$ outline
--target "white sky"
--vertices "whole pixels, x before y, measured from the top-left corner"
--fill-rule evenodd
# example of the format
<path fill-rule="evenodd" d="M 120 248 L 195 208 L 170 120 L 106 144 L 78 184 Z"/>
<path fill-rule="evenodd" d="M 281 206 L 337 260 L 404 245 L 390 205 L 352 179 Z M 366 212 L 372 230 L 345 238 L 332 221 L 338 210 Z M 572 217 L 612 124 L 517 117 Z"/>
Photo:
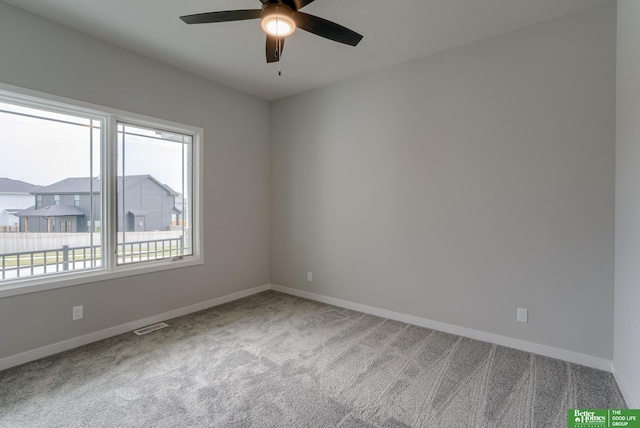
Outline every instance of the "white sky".
<path fill-rule="evenodd" d="M 90 169 L 90 128 L 86 127 L 21 116 L 0 112 L 0 176 L 39 185 L 49 185 L 69 177 L 96 177 L 100 175 L 100 145 L 99 130 L 94 130 L 94 151 L 93 174 Z M 162 183 L 167 184 L 178 192 L 182 192 L 182 143 L 130 136 L 126 136 L 125 175 L 150 174 Z M 13 110 L 36 115 L 41 113 L 36 110 L 0 103 L 0 110 Z M 58 114 L 47 114 L 51 117 L 78 122 L 78 119 Z M 118 161 L 118 174 L 122 175 L 121 157 Z"/>

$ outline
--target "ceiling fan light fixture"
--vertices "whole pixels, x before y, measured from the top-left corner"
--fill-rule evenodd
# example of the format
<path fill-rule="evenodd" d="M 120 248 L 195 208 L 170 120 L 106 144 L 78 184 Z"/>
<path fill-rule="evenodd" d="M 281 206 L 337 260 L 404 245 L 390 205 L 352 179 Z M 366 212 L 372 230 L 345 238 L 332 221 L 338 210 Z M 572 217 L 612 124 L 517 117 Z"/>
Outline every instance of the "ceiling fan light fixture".
<path fill-rule="evenodd" d="M 262 13 L 261 22 L 262 28 L 267 34 L 278 37 L 285 37 L 293 33 L 296 29 L 296 25 L 293 16 L 293 11 L 288 7 L 276 5 L 272 5 L 265 7 Z"/>

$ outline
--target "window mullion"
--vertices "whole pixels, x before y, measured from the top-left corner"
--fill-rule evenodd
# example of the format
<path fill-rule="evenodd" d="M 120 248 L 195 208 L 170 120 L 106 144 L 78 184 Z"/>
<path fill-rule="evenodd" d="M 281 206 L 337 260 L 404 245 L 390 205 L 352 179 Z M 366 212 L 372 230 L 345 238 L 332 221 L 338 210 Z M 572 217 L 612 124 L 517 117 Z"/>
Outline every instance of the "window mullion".
<path fill-rule="evenodd" d="M 102 133 L 105 140 L 103 144 L 103 163 L 102 170 L 104 173 L 101 182 L 102 207 L 103 211 L 102 236 L 101 234 L 104 252 L 103 257 L 104 265 L 107 270 L 115 270 L 117 259 L 117 205 L 116 201 L 117 195 L 117 121 L 114 116 L 108 116 L 106 120 L 106 132 Z"/>

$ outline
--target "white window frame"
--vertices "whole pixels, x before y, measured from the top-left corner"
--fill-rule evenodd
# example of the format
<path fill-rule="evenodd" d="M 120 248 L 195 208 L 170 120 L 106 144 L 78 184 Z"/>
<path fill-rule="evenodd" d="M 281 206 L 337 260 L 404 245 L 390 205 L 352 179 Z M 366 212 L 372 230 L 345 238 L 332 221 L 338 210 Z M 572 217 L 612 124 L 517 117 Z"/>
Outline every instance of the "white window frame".
<path fill-rule="evenodd" d="M 125 277 L 204 264 L 203 243 L 203 189 L 202 182 L 203 160 L 202 149 L 204 130 L 201 128 L 61 97 L 0 83 L 0 100 L 29 107 L 42 108 L 61 113 L 89 117 L 102 122 L 101 159 L 101 170 L 105 179 L 101 180 L 102 215 L 101 220 L 101 236 L 103 244 L 102 267 L 93 269 L 72 271 L 0 281 L 0 298 Z M 117 217 L 116 213 L 117 139 L 116 122 L 125 122 L 134 125 L 163 129 L 169 131 L 193 136 L 192 145 L 192 159 L 190 179 L 192 187 L 191 215 L 192 221 L 192 255 L 182 257 L 117 265 Z"/>

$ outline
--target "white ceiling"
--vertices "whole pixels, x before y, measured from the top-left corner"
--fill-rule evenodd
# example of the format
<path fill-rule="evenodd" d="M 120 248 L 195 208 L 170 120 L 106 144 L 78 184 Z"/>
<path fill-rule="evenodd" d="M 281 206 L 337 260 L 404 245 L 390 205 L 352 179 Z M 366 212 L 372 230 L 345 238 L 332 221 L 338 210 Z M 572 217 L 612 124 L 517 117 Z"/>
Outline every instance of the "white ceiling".
<path fill-rule="evenodd" d="M 317 0 L 306 7 L 302 11 L 334 21 L 364 35 L 362 42 L 355 48 L 330 41 L 299 30 L 287 38 L 281 64 L 282 76 L 277 75 L 278 65 L 265 63 L 265 36 L 258 20 L 213 24 L 187 25 L 177 18 L 182 15 L 223 10 L 261 8 L 260 0 L 2 0 L 7 3 L 111 43 L 267 100 L 275 100 L 335 82 L 518 29 L 609 1 L 605 0 Z"/>

